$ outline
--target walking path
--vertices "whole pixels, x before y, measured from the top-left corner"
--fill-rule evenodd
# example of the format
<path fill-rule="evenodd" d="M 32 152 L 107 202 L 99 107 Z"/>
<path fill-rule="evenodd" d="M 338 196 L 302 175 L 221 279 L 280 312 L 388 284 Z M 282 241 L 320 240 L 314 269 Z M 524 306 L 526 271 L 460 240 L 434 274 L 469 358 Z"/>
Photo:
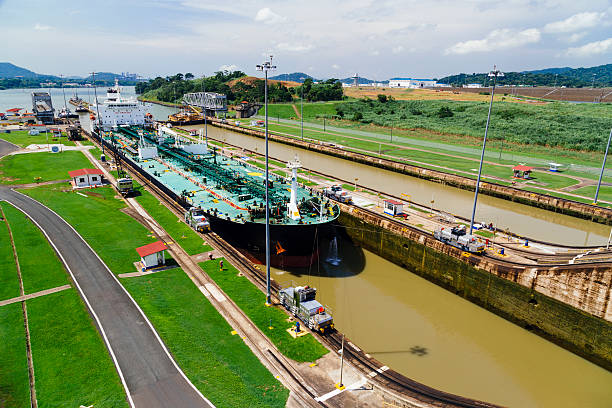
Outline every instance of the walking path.
<path fill-rule="evenodd" d="M 38 297 L 58 292 L 71 288 L 71 285 L 67 284 L 62 286 L 61 286 L 40 291 L 25 295 L 20 296 L 13 298 L 0 301 L 0 307 L 3 306 L 14 303 L 27 300 Z"/>

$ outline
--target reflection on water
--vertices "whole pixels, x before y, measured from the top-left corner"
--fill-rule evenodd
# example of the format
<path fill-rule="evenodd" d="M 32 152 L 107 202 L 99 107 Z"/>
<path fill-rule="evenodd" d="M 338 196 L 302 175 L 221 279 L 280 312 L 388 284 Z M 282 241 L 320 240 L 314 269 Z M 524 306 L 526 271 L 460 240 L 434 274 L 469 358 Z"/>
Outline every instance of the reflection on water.
<path fill-rule="evenodd" d="M 319 241 L 320 262 L 309 268 L 298 270 L 285 270 L 273 269 L 273 278 L 279 283 L 293 281 L 297 284 L 306 284 L 317 288 L 317 299 L 332 310 L 336 327 L 367 353 L 401 373 L 424 384 L 450 392 L 513 407 L 578 407 L 609 408 L 612 404 L 612 374 L 601 368 L 429 282 L 406 270 L 356 246 L 339 227 L 335 233 Z M 334 265 L 326 261 L 333 254 L 335 236 L 340 264 Z"/>
<path fill-rule="evenodd" d="M 297 152 L 304 167 L 320 171 L 350 181 L 358 178 L 360 184 L 372 189 L 396 195 L 408 194 L 414 202 L 429 203 L 433 198 L 438 209 L 465 217 L 470 217 L 473 201 L 473 192 L 467 191 L 377 168 L 273 142 L 269 142 L 270 156 L 287 161 L 292 159 Z M 492 223 L 502 229 L 508 228 L 514 232 L 536 239 L 570 245 L 602 245 L 606 243 L 610 230 L 608 226 L 569 216 L 485 195 L 480 195 L 477 212 L 477 221 Z M 220 140 L 258 152 L 263 152 L 264 143 L 262 139 L 227 130 L 209 126 L 208 131 L 209 137 Z"/>

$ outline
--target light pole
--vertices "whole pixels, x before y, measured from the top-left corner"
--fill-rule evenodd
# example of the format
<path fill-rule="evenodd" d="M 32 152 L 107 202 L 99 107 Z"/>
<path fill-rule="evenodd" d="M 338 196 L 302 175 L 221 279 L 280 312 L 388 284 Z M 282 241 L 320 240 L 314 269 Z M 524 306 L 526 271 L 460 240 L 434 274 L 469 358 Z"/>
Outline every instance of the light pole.
<path fill-rule="evenodd" d="M 469 234 L 473 234 L 473 228 L 475 215 L 480 182 L 483 162 L 486 145 L 488 130 L 490 122 L 491 111 L 492 107 L 497 77 L 503 77 L 504 75 L 501 71 L 497 70 L 494 64 L 494 69 L 487 75 L 493 78 L 493 82 L 490 102 L 484 136 L 483 144 L 479 166 L 478 174 L 477 179 L 475 190 L 474 200 L 471 219 L 470 224 L 470 229 Z"/>
<path fill-rule="evenodd" d="M 300 113 L 301 123 L 301 139 L 303 142 L 303 100 L 304 82 L 305 78 L 303 77 L 299 78 L 302 80 L 301 93 L 301 109 Z"/>
<path fill-rule="evenodd" d="M 603 175 L 607 157 L 611 140 L 612 140 L 612 128 L 610 134 L 608 141 L 604 157 L 600 174 L 596 191 L 593 204 L 597 204 L 598 196 Z"/>
<path fill-rule="evenodd" d="M 594 89 L 594 82 L 596 74 L 594 72 L 592 75 L 592 84 L 591 89 Z"/>
<path fill-rule="evenodd" d="M 268 99 L 268 89 L 267 85 L 268 77 L 268 71 L 276 69 L 276 66 L 272 65 L 272 55 L 270 55 L 270 59 L 262 64 L 255 67 L 259 71 L 263 71 L 265 75 L 264 100 L 265 114 L 265 204 L 266 214 L 265 221 L 266 243 L 266 305 L 271 305 L 270 276 L 270 228 L 269 217 L 270 213 L 269 204 L 269 160 L 268 137 L 268 109 L 267 105 Z"/>
<path fill-rule="evenodd" d="M 97 97 L 97 90 L 95 80 L 95 72 L 92 72 L 92 79 L 94 90 L 96 106 L 97 117 L 98 127 L 98 132 L 100 137 L 100 141 L 102 148 L 102 156 L 104 156 L 104 143 L 101 128 L 99 109 L 99 103 Z"/>
<path fill-rule="evenodd" d="M 206 77 L 203 74 L 202 81 L 203 99 L 203 103 L 202 112 L 204 117 L 205 123 L 205 145 L 208 149 L 207 132 L 207 125 L 206 104 L 206 100 L 205 81 Z"/>

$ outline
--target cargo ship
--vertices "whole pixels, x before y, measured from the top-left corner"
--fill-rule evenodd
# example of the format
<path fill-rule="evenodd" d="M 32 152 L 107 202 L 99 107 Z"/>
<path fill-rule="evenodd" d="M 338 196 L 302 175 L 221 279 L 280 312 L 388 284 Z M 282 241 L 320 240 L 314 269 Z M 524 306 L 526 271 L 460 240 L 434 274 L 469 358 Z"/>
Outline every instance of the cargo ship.
<path fill-rule="evenodd" d="M 105 145 L 126 160 L 140 173 L 160 187 L 186 208 L 194 207 L 199 208 L 206 214 L 212 230 L 237 247 L 244 249 L 262 263 L 265 259 L 265 176 L 262 169 L 247 162 L 248 157 L 236 157 L 220 154 L 217 148 L 207 146 L 202 138 L 196 142 L 164 126 L 146 128 L 139 126 L 115 126 L 111 132 L 100 132 Z M 339 206 L 313 190 L 298 184 L 297 172 L 301 165 L 297 159 L 287 164 L 288 177 L 270 173 L 269 184 L 271 265 L 285 267 L 302 267 L 310 265 L 318 260 L 316 241 L 339 215 Z"/>

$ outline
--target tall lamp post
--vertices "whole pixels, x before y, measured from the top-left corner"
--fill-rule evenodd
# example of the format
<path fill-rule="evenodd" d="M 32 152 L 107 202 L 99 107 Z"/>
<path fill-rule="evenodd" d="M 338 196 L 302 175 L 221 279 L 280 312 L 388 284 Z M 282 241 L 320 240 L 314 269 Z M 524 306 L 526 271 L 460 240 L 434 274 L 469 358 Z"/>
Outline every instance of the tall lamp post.
<path fill-rule="evenodd" d="M 473 206 L 471 219 L 470 224 L 470 229 L 469 234 L 473 234 L 473 228 L 475 215 L 480 182 L 485 151 L 488 132 L 493 101 L 497 77 L 503 77 L 504 75 L 501 71 L 497 70 L 494 64 L 494 69 L 487 75 L 493 78 L 493 82 L 486 126 L 481 155 L 476 185 Z"/>
<path fill-rule="evenodd" d="M 301 125 L 301 139 L 303 142 L 303 100 L 304 82 L 305 78 L 303 77 L 299 78 L 302 80 L 301 93 L 301 109 L 300 113 Z"/>
<path fill-rule="evenodd" d="M 270 228 L 269 217 L 270 213 L 269 202 L 269 160 L 268 137 L 268 109 L 267 105 L 268 99 L 268 87 L 267 83 L 268 79 L 268 71 L 276 69 L 276 66 L 272 65 L 272 55 L 270 55 L 269 60 L 255 67 L 259 71 L 263 71 L 265 75 L 264 100 L 265 112 L 265 203 L 266 213 L 265 222 L 266 244 L 266 305 L 271 305 L 270 276 Z"/>
<path fill-rule="evenodd" d="M 205 144 L 206 148 L 208 148 L 207 129 L 207 122 L 206 101 L 205 80 L 206 79 L 205 75 L 203 75 L 202 80 L 203 104 L 202 111 L 205 122 Z"/>
<path fill-rule="evenodd" d="M 612 129 L 611 129 L 604 157 L 600 174 L 596 191 L 593 204 L 597 204 L 598 196 L 602 179 L 606 163 L 606 161 L 608 154 L 610 143 L 612 139 Z"/>
<path fill-rule="evenodd" d="M 92 80 L 94 89 L 96 108 L 97 116 L 98 128 L 98 132 L 100 137 L 100 141 L 102 148 L 102 156 L 104 156 L 104 144 L 101 126 L 99 110 L 99 103 L 97 97 L 97 92 L 95 80 L 95 72 L 92 72 Z"/>

